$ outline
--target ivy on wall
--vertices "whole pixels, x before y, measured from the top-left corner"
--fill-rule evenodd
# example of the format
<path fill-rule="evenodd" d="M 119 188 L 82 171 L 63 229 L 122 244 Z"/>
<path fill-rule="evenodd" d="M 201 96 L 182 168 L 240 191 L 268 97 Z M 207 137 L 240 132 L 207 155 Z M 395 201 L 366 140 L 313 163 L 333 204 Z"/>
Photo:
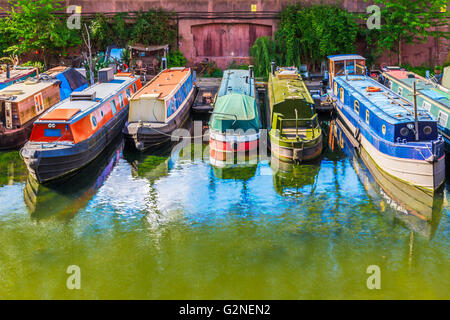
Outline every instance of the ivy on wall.
<path fill-rule="evenodd" d="M 103 14 L 98 14 L 91 20 L 90 27 L 91 36 L 95 47 L 102 50 L 112 43 L 124 48 L 127 44 L 132 44 L 139 43 L 145 45 L 176 44 L 177 29 L 175 13 L 166 11 L 161 9 L 152 9 L 148 11 L 141 11 L 132 16 L 128 13 L 117 13 L 112 18 L 107 17 Z"/>

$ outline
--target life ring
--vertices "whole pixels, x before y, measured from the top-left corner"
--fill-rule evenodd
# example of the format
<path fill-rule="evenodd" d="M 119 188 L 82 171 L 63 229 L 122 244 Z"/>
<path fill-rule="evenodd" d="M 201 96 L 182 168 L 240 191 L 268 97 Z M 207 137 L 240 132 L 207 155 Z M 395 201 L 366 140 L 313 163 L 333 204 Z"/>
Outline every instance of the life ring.
<path fill-rule="evenodd" d="M 366 86 L 366 91 L 369 92 L 379 92 L 381 89 L 378 87 L 374 87 L 368 86 L 367 88 Z"/>

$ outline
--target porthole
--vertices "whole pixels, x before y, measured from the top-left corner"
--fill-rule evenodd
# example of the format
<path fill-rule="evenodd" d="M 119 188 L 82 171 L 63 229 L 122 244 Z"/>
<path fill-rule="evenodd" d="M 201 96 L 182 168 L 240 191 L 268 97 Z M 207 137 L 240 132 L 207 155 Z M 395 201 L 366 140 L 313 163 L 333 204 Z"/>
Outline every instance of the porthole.
<path fill-rule="evenodd" d="M 369 118 L 370 114 L 369 110 L 366 110 L 366 119 L 365 119 L 367 124 L 369 124 Z"/>
<path fill-rule="evenodd" d="M 386 133 L 386 127 L 383 123 L 382 128 L 382 134 L 385 135 Z"/>
<path fill-rule="evenodd" d="M 92 116 L 92 123 L 95 129 L 96 126 L 97 128 L 97 121 L 95 116 Z"/>
<path fill-rule="evenodd" d="M 432 133 L 432 128 L 429 126 L 425 126 L 423 130 L 426 135 L 428 135 Z"/>
<path fill-rule="evenodd" d="M 406 136 L 408 135 L 409 131 L 409 129 L 405 127 L 404 127 L 400 129 L 400 134 L 405 137 Z"/>
<path fill-rule="evenodd" d="M 359 116 L 359 102 L 356 100 L 355 99 L 354 106 L 354 110 Z"/>

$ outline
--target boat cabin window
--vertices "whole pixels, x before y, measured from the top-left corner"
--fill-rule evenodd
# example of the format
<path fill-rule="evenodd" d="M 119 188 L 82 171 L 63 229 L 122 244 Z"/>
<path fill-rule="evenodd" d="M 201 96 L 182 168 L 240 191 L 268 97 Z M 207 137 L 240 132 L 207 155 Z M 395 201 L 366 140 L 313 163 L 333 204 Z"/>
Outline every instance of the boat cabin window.
<path fill-rule="evenodd" d="M 112 100 L 111 102 L 111 106 L 112 114 L 115 115 L 117 111 L 116 103 L 115 100 Z"/>
<path fill-rule="evenodd" d="M 61 129 L 44 129 L 44 136 L 47 137 L 61 137 Z"/>
<path fill-rule="evenodd" d="M 333 65 L 335 65 L 334 67 L 335 71 L 335 75 L 340 76 L 338 75 L 343 75 L 345 74 L 344 69 L 344 61 L 338 61 Z"/>
<path fill-rule="evenodd" d="M 366 119 L 365 119 L 367 124 L 369 124 L 369 118 L 370 114 L 369 110 L 366 110 Z"/>
<path fill-rule="evenodd" d="M 137 90 L 136 87 L 136 83 L 133 83 L 133 92 L 134 94 Z"/>
<path fill-rule="evenodd" d="M 128 100 L 129 100 L 131 96 L 131 92 L 130 88 L 127 88 L 126 91 L 126 95 Z"/>
<path fill-rule="evenodd" d="M 97 126 L 97 121 L 95 116 L 92 116 L 92 124 L 95 129 Z"/>
<path fill-rule="evenodd" d="M 119 96 L 119 101 L 121 109 L 122 108 L 124 107 L 124 101 L 123 96 L 121 93 Z"/>
<path fill-rule="evenodd" d="M 432 110 L 431 109 L 431 104 L 426 101 L 423 101 L 422 108 L 428 111 Z"/>
<path fill-rule="evenodd" d="M 441 127 L 446 127 L 447 125 L 448 118 L 448 114 L 445 113 L 441 111 L 439 111 L 438 116 L 438 121 L 439 125 L 443 126 Z"/>
<path fill-rule="evenodd" d="M 343 104 L 344 102 L 344 89 L 342 88 L 340 88 L 340 99 Z"/>
<path fill-rule="evenodd" d="M 359 116 L 359 102 L 356 100 L 355 99 L 354 106 L 354 110 Z"/>
<path fill-rule="evenodd" d="M 338 95 L 337 84 L 338 83 L 334 82 L 334 93 L 336 97 Z"/>

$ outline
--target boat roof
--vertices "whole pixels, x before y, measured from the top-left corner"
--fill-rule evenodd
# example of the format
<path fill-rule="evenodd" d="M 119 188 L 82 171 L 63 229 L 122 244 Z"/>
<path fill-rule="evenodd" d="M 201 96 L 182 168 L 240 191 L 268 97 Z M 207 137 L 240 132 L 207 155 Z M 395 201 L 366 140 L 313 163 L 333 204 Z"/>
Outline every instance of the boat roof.
<path fill-rule="evenodd" d="M 32 82 L 28 81 L 21 82 L 15 83 L 5 88 L 0 90 L 0 100 L 6 99 L 15 102 L 20 102 L 28 98 L 45 89 L 54 85 L 55 81 L 51 82 L 47 81 Z"/>
<path fill-rule="evenodd" d="M 240 94 L 250 96 L 255 98 L 255 83 L 254 78 L 250 78 L 249 70 L 229 69 L 231 70 L 225 70 L 222 79 L 220 87 L 218 93 L 218 97 L 233 93 L 234 94 Z"/>
<path fill-rule="evenodd" d="M 450 109 L 450 94 L 444 90 L 444 88 L 437 85 L 429 80 L 422 77 L 412 72 L 404 70 L 389 70 L 384 73 L 404 84 L 409 88 L 413 88 L 413 82 L 416 82 L 416 90 L 425 96 L 440 103 Z"/>
<path fill-rule="evenodd" d="M 346 76 L 338 76 L 334 78 L 340 85 L 359 101 L 367 107 L 380 118 L 392 124 L 408 122 L 414 121 L 413 106 L 409 101 L 367 76 L 355 75 L 348 75 L 348 81 Z M 418 110 L 418 116 L 419 120 L 433 120 L 431 116 L 422 108 L 419 105 Z M 366 87 L 377 87 L 381 89 L 379 92 L 367 92 Z"/>
<path fill-rule="evenodd" d="M 104 102 L 121 90 L 133 83 L 137 78 L 133 76 L 129 76 L 125 75 L 115 75 L 113 81 L 102 83 L 97 83 L 81 91 L 77 92 L 77 95 L 90 95 L 95 93 L 95 98 L 92 100 L 76 100 L 66 99 L 51 107 L 40 120 L 60 120 L 62 119 L 54 119 L 60 117 L 59 111 L 57 112 L 53 112 L 57 109 L 72 109 L 79 110 L 75 113 L 65 112 L 66 118 L 62 120 L 69 120 L 76 115 L 77 117 L 88 112 Z M 70 114 L 70 118 L 66 117 Z"/>
<path fill-rule="evenodd" d="M 270 76 L 272 87 L 272 91 L 273 103 L 276 104 L 284 101 L 287 99 L 302 99 L 309 103 L 313 104 L 314 102 L 304 82 L 301 77 L 296 70 L 284 69 L 283 68 L 277 71 L 275 76 Z"/>
<path fill-rule="evenodd" d="M 336 61 L 353 60 L 366 60 L 365 58 L 359 55 L 355 54 L 339 54 L 337 55 L 332 55 L 328 56 L 328 59 L 332 61 Z"/>
<path fill-rule="evenodd" d="M 215 104 L 214 112 L 220 114 L 228 114 L 235 115 L 235 120 L 253 120 L 257 116 L 256 111 L 255 98 L 245 95 L 232 93 L 218 98 Z"/>
<path fill-rule="evenodd" d="M 183 81 L 190 73 L 190 69 L 182 67 L 178 68 L 172 68 L 166 69 L 161 72 L 146 85 L 133 96 L 133 99 L 137 99 L 143 95 L 151 95 L 159 99 L 163 99 L 167 97 L 172 95 L 172 93 Z"/>
<path fill-rule="evenodd" d="M 7 71 L 3 72 L 0 71 L 0 83 L 10 82 L 12 80 L 16 78 L 20 78 L 23 76 L 33 73 L 37 69 L 33 67 L 22 67 L 18 66 L 18 67 L 11 68 L 10 73 L 10 78 L 6 80 L 6 72 Z"/>

